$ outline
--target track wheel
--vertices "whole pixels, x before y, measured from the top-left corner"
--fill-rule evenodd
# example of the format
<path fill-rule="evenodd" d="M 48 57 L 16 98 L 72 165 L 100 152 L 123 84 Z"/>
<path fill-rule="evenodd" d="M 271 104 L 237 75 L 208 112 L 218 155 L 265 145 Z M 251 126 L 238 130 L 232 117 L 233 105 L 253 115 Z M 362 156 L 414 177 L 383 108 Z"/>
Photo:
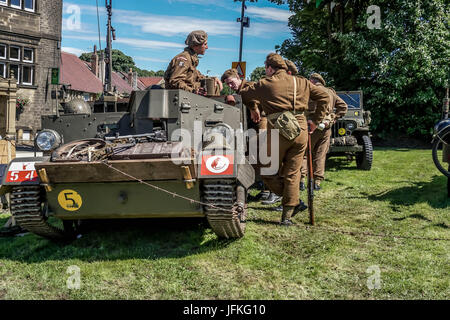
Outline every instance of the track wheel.
<path fill-rule="evenodd" d="M 202 193 L 203 201 L 212 206 L 204 206 L 204 210 L 208 221 L 213 231 L 221 238 L 240 238 L 244 236 L 246 225 L 247 210 L 246 201 L 246 192 L 244 188 L 236 184 L 236 180 L 224 180 L 204 180 L 202 186 Z"/>
<path fill-rule="evenodd" d="M 10 203 L 11 213 L 19 226 L 34 234 L 53 240 L 59 240 L 70 239 L 71 233 L 64 231 L 61 221 L 54 219 L 56 221 L 49 221 L 48 214 L 48 206 L 45 197 L 45 190 L 40 186 L 18 186 L 13 188 L 11 194 L 11 205 Z"/>

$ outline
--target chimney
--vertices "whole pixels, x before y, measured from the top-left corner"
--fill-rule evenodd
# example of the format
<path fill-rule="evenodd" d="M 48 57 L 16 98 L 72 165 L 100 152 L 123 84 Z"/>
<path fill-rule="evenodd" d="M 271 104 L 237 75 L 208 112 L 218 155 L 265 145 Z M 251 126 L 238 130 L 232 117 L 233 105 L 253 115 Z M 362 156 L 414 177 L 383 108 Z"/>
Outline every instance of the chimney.
<path fill-rule="evenodd" d="M 91 69 L 94 75 L 98 78 L 99 76 L 99 59 L 97 53 L 97 48 L 95 44 L 94 47 L 94 51 L 91 57 Z"/>
<path fill-rule="evenodd" d="M 138 73 L 136 72 L 134 72 L 133 75 L 132 87 L 134 91 L 138 90 Z"/>
<path fill-rule="evenodd" d="M 127 76 L 128 80 L 128 83 L 132 88 L 133 84 L 133 71 L 131 67 L 130 69 Z"/>

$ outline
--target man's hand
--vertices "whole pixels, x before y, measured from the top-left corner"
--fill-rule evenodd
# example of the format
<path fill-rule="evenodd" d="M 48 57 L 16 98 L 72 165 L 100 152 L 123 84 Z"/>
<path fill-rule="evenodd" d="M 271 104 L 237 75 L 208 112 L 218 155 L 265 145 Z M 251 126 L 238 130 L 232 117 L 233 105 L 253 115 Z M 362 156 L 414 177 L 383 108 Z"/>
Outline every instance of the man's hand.
<path fill-rule="evenodd" d="M 207 92 L 206 92 L 205 88 L 201 87 L 194 92 L 194 93 L 202 96 L 206 96 Z"/>
<path fill-rule="evenodd" d="M 220 91 L 224 90 L 223 89 L 223 85 L 221 81 L 219 81 L 221 80 L 215 77 L 214 79 L 217 86 L 219 86 Z"/>
<path fill-rule="evenodd" d="M 309 120 L 308 119 L 309 129 L 310 127 L 310 132 L 309 132 L 310 134 L 314 133 L 314 132 L 317 128 L 316 124 L 313 121 Z"/>
<path fill-rule="evenodd" d="M 259 123 L 261 121 L 261 117 L 259 109 L 253 109 L 255 110 L 251 110 L 251 118 L 254 123 Z"/>

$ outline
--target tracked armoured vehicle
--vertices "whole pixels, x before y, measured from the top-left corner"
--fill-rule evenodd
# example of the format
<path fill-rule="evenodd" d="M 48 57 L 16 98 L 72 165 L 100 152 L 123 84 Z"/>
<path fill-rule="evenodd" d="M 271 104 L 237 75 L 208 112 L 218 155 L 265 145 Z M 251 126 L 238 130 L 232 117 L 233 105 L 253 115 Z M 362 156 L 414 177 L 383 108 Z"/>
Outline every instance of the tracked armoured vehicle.
<path fill-rule="evenodd" d="M 240 97 L 236 96 L 237 106 L 226 105 L 222 97 L 208 98 L 180 90 L 163 90 L 133 91 L 127 110 L 113 121 L 98 121 L 98 115 L 86 113 L 82 121 L 84 128 L 80 127 L 83 132 L 107 124 L 97 137 L 63 143 L 61 135 L 55 130 L 47 130 L 37 138 L 37 143 L 48 150 L 43 157 L 16 159 L 9 164 L 0 190 L 0 194 L 10 193 L 12 214 L 19 225 L 33 233 L 51 239 L 61 239 L 73 236 L 81 220 L 102 219 L 206 217 L 212 229 L 221 238 L 238 238 L 244 235 L 246 219 L 246 192 L 254 182 L 254 170 L 245 157 L 245 146 L 242 133 L 247 127 Z M 55 123 L 67 127 L 64 119 L 54 118 Z M 70 123 L 71 128 L 81 125 Z"/>
<path fill-rule="evenodd" d="M 337 120 L 332 127 L 332 133 L 328 157 L 345 155 L 352 159 L 356 158 L 357 169 L 371 170 L 373 159 L 373 148 L 370 131 L 371 115 L 370 111 L 365 111 L 363 103 L 363 95 L 362 91 L 348 91 L 344 92 L 337 92 L 338 96 L 344 100 L 348 106 L 348 113 L 342 118 Z"/>

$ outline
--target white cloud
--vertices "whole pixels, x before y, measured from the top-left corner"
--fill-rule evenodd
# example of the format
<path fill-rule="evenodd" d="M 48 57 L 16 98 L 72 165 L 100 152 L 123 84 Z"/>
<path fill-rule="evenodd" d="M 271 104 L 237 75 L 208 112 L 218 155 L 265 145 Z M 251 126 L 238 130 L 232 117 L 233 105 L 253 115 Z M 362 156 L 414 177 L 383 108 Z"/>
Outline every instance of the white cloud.
<path fill-rule="evenodd" d="M 178 43 L 170 42 L 157 41 L 137 39 L 133 38 L 124 38 L 119 37 L 112 43 L 119 43 L 128 45 L 132 47 L 138 48 L 149 49 L 181 49 L 185 47 L 184 45 Z M 98 41 L 98 37 L 93 36 L 75 35 L 67 35 L 63 38 L 95 42 Z M 103 36 L 102 40 L 104 43 L 105 39 Z"/>
<path fill-rule="evenodd" d="M 230 1 L 233 1 L 231 0 L 168 0 L 168 1 L 170 4 L 178 2 L 190 3 L 194 4 L 205 5 L 211 6 L 211 5 L 224 7 L 227 6 Z"/>
<path fill-rule="evenodd" d="M 81 54 L 86 52 L 87 51 L 83 50 L 77 48 L 69 47 L 61 47 L 61 50 L 64 52 L 66 52 L 74 54 L 78 56 L 82 55 Z"/>
<path fill-rule="evenodd" d="M 168 16 L 144 15 L 137 13 L 131 16 L 129 12 L 120 10 L 116 15 L 116 21 L 120 23 L 127 24 L 140 28 L 143 33 L 157 34 L 164 36 L 171 36 L 183 34 L 187 34 L 191 30 L 204 30 L 210 35 L 224 35 L 239 36 L 240 30 L 240 25 L 233 21 L 199 19 L 185 16 Z M 253 23 L 250 29 L 246 29 L 249 35 L 260 37 L 266 37 L 270 34 L 288 31 L 287 25 L 283 23 Z"/>
<path fill-rule="evenodd" d="M 268 7 L 248 7 L 247 12 L 249 16 L 253 15 L 259 18 L 283 22 L 288 22 L 289 18 L 293 13 L 289 12 L 291 11 L 276 8 Z"/>
<path fill-rule="evenodd" d="M 210 35 L 227 35 L 239 37 L 240 31 L 240 25 L 234 21 L 197 18 L 186 16 L 175 16 L 146 14 L 138 11 L 122 10 L 116 9 L 114 12 L 114 23 L 118 23 L 130 25 L 140 28 L 141 32 L 166 36 L 185 35 L 192 30 L 204 30 Z M 283 32 L 287 31 L 287 25 L 282 23 L 252 23 L 250 29 L 246 29 L 249 35 L 259 37 L 265 37 L 269 34 Z M 272 20 L 286 22 L 290 14 L 289 11 L 273 8 L 249 8 L 248 13 L 253 9 L 254 14 Z M 81 13 L 94 15 L 98 14 L 95 6 L 87 5 L 80 5 Z M 196 0 L 174 0 L 178 1 L 198 3 L 200 2 L 205 3 L 208 1 Z"/>
<path fill-rule="evenodd" d="M 132 58 L 138 61 L 144 61 L 157 62 L 166 63 L 170 62 L 170 59 L 160 59 L 156 58 L 146 57 L 137 56 Z"/>

